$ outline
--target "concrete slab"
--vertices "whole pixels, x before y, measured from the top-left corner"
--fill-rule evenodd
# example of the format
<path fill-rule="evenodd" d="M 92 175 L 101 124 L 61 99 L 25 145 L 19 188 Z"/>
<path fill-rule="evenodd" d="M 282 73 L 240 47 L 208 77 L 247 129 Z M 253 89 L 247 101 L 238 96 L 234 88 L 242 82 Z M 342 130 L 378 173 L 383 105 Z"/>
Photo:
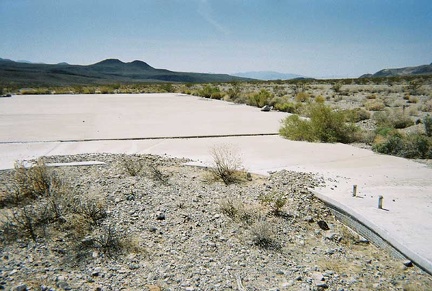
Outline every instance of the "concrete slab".
<path fill-rule="evenodd" d="M 81 95 L 59 96 L 16 96 L 0 101 L 0 168 L 11 168 L 14 161 L 42 156 L 87 153 L 137 153 L 165 155 L 190 158 L 205 166 L 211 164 L 210 149 L 215 146 L 227 145 L 238 150 L 248 171 L 265 174 L 271 171 L 284 169 L 317 173 L 325 177 L 327 186 L 317 190 L 324 197 L 341 205 L 350 212 L 374 227 L 386 237 L 408 251 L 412 257 L 417 257 L 424 268 L 432 272 L 432 223 L 432 169 L 425 165 L 400 158 L 376 154 L 370 151 L 342 144 L 324 144 L 288 141 L 278 136 L 237 136 L 213 138 L 147 139 L 153 137 L 169 137 L 250 134 L 269 134 L 278 132 L 280 121 L 286 114 L 275 112 L 262 112 L 257 108 L 188 96 L 179 96 L 175 94 L 138 95 Z M 384 210 L 377 209 L 378 195 L 384 196 Z M 358 197 L 352 197 L 352 187 L 358 184 Z M 83 138 L 91 141 L 80 142 Z"/>
<path fill-rule="evenodd" d="M 279 112 L 261 112 L 259 108 L 255 108 L 244 105 L 185 95 L 171 94 L 96 95 L 20 95 L 0 100 L 0 142 L 57 141 L 98 139 L 111 139 L 196 136 L 204 136 L 234 134 L 248 134 L 277 133 L 280 121 L 287 115 Z"/>

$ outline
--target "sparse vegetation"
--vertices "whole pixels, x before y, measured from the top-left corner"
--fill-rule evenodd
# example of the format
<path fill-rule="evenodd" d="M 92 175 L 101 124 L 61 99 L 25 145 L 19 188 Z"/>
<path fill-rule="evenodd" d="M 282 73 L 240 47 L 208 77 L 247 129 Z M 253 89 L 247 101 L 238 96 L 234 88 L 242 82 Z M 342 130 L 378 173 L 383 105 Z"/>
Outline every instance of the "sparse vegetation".
<path fill-rule="evenodd" d="M 259 198 L 260 202 L 264 205 L 270 207 L 270 209 L 271 213 L 277 216 L 281 215 L 283 207 L 286 205 L 287 201 L 286 197 L 281 193 L 273 192 L 271 193 L 262 194 Z"/>
<path fill-rule="evenodd" d="M 124 169 L 128 174 L 132 176 L 136 176 L 140 174 L 144 168 L 145 164 L 143 160 L 137 159 L 136 157 L 125 155 L 123 155 L 121 162 L 121 164 Z"/>
<path fill-rule="evenodd" d="M 242 277 L 245 287 L 260 290 L 265 289 L 271 277 L 284 279 L 283 275 L 274 276 L 287 268 L 287 261 L 293 268 L 302 267 L 294 272 L 310 278 L 316 272 L 326 273 L 326 284 L 331 288 L 371 289 L 373 284 L 379 284 L 385 290 L 415 282 L 417 288 L 430 289 L 430 278 L 416 267 L 403 270 L 400 260 L 391 258 L 387 252 L 371 245 L 357 244 L 354 234 L 346 234 L 344 226 L 333 217 L 329 209 L 306 190 L 318 183 L 312 174 L 284 171 L 273 173 L 268 177 L 256 176 L 253 182 L 226 187 L 218 183 L 203 183 L 202 178 L 208 171 L 202 168 L 183 165 L 184 160 L 147 156 L 132 156 L 138 160 L 146 161 L 146 166 L 139 176 L 129 176 L 120 165 L 121 155 L 100 154 L 62 157 L 47 157 L 46 162 L 80 161 L 84 158 L 106 162 L 102 165 L 74 167 L 47 168 L 47 176 L 54 175 L 60 180 L 64 194 L 58 195 L 59 215 L 53 209 L 46 196 L 21 201 L 18 206 L 12 203 L 0 207 L 0 215 L 25 208 L 19 219 L 28 231 L 21 231 L 13 220 L 0 220 L 0 243 L 2 247 L 2 286 L 9 288 L 9 282 L 24 282 L 29 289 L 53 288 L 88 289 L 103 288 L 140 290 L 148 284 L 162 288 L 182 288 L 181 276 L 198 272 L 194 284 L 199 290 L 219 284 L 222 289 L 233 289 L 233 281 L 221 282 L 225 270 L 217 267 L 203 270 L 202 266 L 230 265 L 246 274 L 252 274 L 256 279 L 247 281 Z M 147 164 L 154 164 L 162 171 L 170 170 L 170 185 L 155 183 L 148 171 Z M 2 184 L 12 184 L 15 169 L 0 172 L 0 189 L 6 195 L 12 194 Z M 357 276 L 361 270 L 363 279 L 347 283 L 339 278 Z M 331 229 L 325 232 L 315 223 L 323 219 Z M 293 288 L 300 289 L 306 282 L 294 280 Z M 37 220 L 39 210 L 48 220 Z M 160 220 L 159 211 L 166 215 Z M 135 197 L 129 196 L 132 187 Z M 45 215 L 45 209 L 49 210 L 50 215 Z M 132 274 L 131 280 L 123 281 Z M 31 238 L 33 231 L 36 243 Z M 376 275 L 378 268 L 382 275 Z M 5 237 L 13 238 L 6 242 Z"/>
<path fill-rule="evenodd" d="M 250 229 L 253 243 L 258 246 L 264 248 L 277 248 L 279 247 L 276 240 L 275 239 L 272 224 L 265 220 L 258 220 L 252 225 Z"/>

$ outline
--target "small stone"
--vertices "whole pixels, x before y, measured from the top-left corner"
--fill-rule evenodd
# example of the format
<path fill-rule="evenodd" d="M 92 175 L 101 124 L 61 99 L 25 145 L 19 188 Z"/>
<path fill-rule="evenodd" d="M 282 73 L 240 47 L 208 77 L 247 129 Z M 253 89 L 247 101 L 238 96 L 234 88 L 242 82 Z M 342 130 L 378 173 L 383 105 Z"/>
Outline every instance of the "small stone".
<path fill-rule="evenodd" d="M 100 275 L 102 269 L 100 267 L 96 267 L 91 274 L 93 277 L 96 277 Z"/>
<path fill-rule="evenodd" d="M 357 242 L 359 244 L 369 244 L 369 240 L 363 237 L 360 237 Z"/>
<path fill-rule="evenodd" d="M 130 264 L 129 267 L 129 269 L 133 270 L 141 268 L 140 267 L 140 265 L 138 264 Z"/>
<path fill-rule="evenodd" d="M 314 272 L 312 275 L 312 279 L 315 281 L 324 281 L 324 277 L 321 273 L 317 272 Z"/>
<path fill-rule="evenodd" d="M 71 290 L 71 288 L 67 282 L 61 281 L 63 282 L 59 282 L 56 284 L 58 288 L 60 288 L 64 290 Z"/>
<path fill-rule="evenodd" d="M 328 285 L 324 282 L 316 282 L 316 286 L 319 288 L 326 289 L 328 288 Z"/>
<path fill-rule="evenodd" d="M 18 285 L 12 288 L 12 290 L 17 291 L 26 291 L 27 289 L 27 285 L 25 284 L 21 284 L 19 285 Z"/>
<path fill-rule="evenodd" d="M 336 240 L 337 234 L 332 232 L 327 232 L 329 233 L 325 233 L 325 238 L 329 240 L 334 240 L 335 238 Z"/>
<path fill-rule="evenodd" d="M 281 284 L 281 287 L 284 288 L 290 287 L 294 285 L 294 281 L 292 280 L 287 281 L 289 282 L 285 282 Z"/>
<path fill-rule="evenodd" d="M 166 218 L 164 213 L 162 212 L 157 212 L 156 215 L 156 219 L 159 220 L 165 220 L 165 218 Z"/>
<path fill-rule="evenodd" d="M 321 220 L 317 222 L 319 226 L 322 230 L 328 230 L 330 229 L 328 225 L 325 221 Z"/>
<path fill-rule="evenodd" d="M 303 220 L 310 223 L 314 222 L 314 220 L 312 216 L 306 216 Z"/>

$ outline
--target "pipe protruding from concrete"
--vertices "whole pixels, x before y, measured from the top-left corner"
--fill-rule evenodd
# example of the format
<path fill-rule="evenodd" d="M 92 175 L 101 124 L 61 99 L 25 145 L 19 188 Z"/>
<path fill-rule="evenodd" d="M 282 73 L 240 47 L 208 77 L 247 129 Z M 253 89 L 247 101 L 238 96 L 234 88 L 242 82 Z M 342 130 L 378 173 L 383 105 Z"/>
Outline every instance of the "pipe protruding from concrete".
<path fill-rule="evenodd" d="M 382 204 L 383 206 L 383 196 L 381 195 L 379 195 L 378 200 L 378 209 L 383 209 Z"/>
<path fill-rule="evenodd" d="M 353 185 L 352 197 L 353 196 L 354 198 L 357 194 L 357 185 Z"/>

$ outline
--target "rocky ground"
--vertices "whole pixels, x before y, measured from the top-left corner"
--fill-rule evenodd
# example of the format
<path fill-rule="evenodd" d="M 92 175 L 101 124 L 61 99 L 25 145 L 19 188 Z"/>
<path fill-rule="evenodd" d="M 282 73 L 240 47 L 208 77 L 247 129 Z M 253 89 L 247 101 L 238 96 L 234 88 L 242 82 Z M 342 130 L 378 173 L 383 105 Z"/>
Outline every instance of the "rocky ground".
<path fill-rule="evenodd" d="M 432 290 L 432 281 L 430 276 L 408 262 L 393 258 L 384 250 L 378 249 L 334 219 L 330 211 L 310 193 L 309 189 L 329 181 L 312 174 L 283 171 L 274 173 L 267 177 L 251 175 L 243 183 L 227 185 L 212 180 L 208 170 L 184 165 L 185 160 L 151 156 L 133 156 L 125 160 L 124 155 L 93 155 L 61 156 L 45 158 L 46 163 L 58 162 L 101 161 L 106 165 L 49 167 L 49 171 L 54 171 L 75 194 L 84 197 L 99 197 L 106 215 L 89 229 L 79 234 L 69 234 L 65 227 L 49 227 L 34 240 L 22 233 L 11 233 L 6 226 L 14 227 L 10 215 L 17 207 L 4 202 L 0 211 L 2 218 L 0 261 L 0 289 L 25 290 L 325 290 Z M 13 171 L 1 171 L 0 176 L 2 196 L 8 195 L 14 180 Z M 125 169 L 125 163 L 143 162 L 143 169 Z M 68 224 L 71 217 L 61 219 L 59 224 Z"/>

